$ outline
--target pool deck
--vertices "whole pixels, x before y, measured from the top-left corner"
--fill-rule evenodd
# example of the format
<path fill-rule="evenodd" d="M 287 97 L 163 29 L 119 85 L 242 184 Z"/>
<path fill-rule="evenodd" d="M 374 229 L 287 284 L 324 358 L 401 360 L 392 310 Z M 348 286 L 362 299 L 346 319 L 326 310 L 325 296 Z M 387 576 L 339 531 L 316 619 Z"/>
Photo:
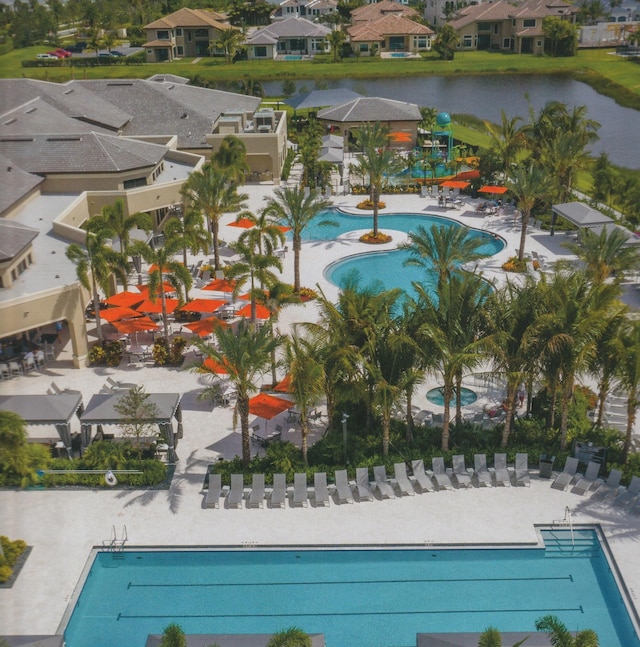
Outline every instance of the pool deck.
<path fill-rule="evenodd" d="M 109 538 L 114 524 L 119 535 L 126 524 L 129 546 L 166 547 L 246 546 L 421 545 L 536 544 L 535 524 L 549 524 L 563 518 L 566 506 L 571 510 L 574 523 L 593 523 L 601 525 L 626 584 L 637 615 L 640 611 L 640 517 L 578 495 L 550 489 L 550 482 L 533 476 L 530 488 L 490 488 L 446 491 L 388 500 L 316 508 L 311 502 L 307 508 L 264 509 L 202 509 L 202 488 L 207 465 L 222 457 L 229 458 L 240 452 L 240 434 L 232 428 L 232 408 L 216 408 L 195 399 L 202 387 L 196 374 L 181 369 L 162 369 L 140 364 L 110 368 L 72 369 L 69 344 L 64 345 L 57 359 L 42 370 L 0 383 L 0 394 L 44 394 L 53 379 L 60 387 L 81 390 L 85 404 L 103 385 L 107 377 L 144 384 L 147 392 L 181 392 L 185 435 L 176 450 L 180 458 L 170 490 L 146 491 L 107 490 L 29 491 L 0 491 L 0 534 L 24 539 L 33 549 L 12 589 L 0 589 L 0 626 L 4 634 L 53 634 L 61 629 L 60 623 L 93 548 Z M 506 250 L 479 265 L 488 278 L 503 279 L 501 263 L 514 252 L 519 240 L 519 228 L 506 218 L 481 218 L 470 206 L 462 210 L 441 210 L 434 199 L 411 196 L 385 196 L 386 212 L 424 212 L 452 217 L 465 224 L 494 231 L 506 239 Z M 330 298 L 338 292 L 322 277 L 322 269 L 331 261 L 370 247 L 359 244 L 352 232 L 331 243 L 309 243 L 304 246 L 302 257 L 302 284 L 310 287 L 319 282 Z M 534 228 L 526 246 L 552 260 L 559 255 L 570 256 L 560 245 L 565 236 L 550 237 Z M 314 320 L 316 311 L 313 302 L 284 309 L 278 325 L 284 333 L 292 322 Z M 259 209 L 272 187 L 248 186 L 251 209 Z M 335 197 L 335 205 L 352 210 L 358 199 L 351 196 Z M 293 280 L 293 255 L 290 251 L 284 260 L 284 280 Z M 229 241 L 238 235 L 239 230 L 222 224 L 222 237 Z M 425 402 L 426 391 L 437 384 L 428 382 L 415 397 L 415 402 Z M 493 395 L 484 392 L 474 406 L 481 408 Z M 298 440 L 295 433 L 285 433 L 285 439 Z M 370 229 L 370 218 L 363 219 L 363 229 Z M 318 424 L 313 434 L 320 435 L 325 427 Z M 37 433 L 56 434 L 43 428 Z M 391 248 L 403 237 L 397 236 Z"/>

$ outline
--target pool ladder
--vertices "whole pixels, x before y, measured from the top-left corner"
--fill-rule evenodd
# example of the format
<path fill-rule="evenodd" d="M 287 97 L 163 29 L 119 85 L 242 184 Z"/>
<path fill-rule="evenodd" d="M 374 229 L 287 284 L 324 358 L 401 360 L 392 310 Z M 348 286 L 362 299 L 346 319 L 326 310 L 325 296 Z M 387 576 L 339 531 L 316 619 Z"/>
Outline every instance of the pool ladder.
<path fill-rule="evenodd" d="M 560 520 L 555 520 L 553 523 L 554 526 L 568 526 L 570 531 L 571 545 L 575 547 L 574 528 L 573 529 L 572 517 L 570 509 L 568 506 L 565 506 L 564 518 Z"/>
<path fill-rule="evenodd" d="M 110 539 L 102 541 L 103 547 L 107 548 L 110 553 L 117 554 L 121 554 L 124 550 L 125 543 L 128 541 L 128 537 L 126 525 L 123 525 L 122 533 L 119 539 L 115 526 L 113 524 Z"/>

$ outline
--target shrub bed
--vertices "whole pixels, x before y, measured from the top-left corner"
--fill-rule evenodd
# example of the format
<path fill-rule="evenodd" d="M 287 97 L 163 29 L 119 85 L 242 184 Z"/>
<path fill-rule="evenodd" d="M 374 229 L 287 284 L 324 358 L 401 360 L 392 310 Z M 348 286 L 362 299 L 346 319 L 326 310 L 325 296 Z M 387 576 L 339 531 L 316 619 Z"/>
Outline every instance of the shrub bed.
<path fill-rule="evenodd" d="M 7 536 L 0 536 L 0 544 L 2 547 L 0 554 L 0 583 L 4 584 L 10 581 L 14 575 L 16 564 L 21 556 L 27 551 L 27 544 L 22 540 L 17 540 L 11 541 Z"/>

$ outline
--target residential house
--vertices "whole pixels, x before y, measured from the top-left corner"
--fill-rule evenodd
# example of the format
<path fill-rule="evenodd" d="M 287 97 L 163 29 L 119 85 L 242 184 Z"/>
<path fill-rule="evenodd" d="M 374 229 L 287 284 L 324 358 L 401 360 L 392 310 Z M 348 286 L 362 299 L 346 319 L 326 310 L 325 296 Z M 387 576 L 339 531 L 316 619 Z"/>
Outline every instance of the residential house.
<path fill-rule="evenodd" d="M 347 32 L 352 49 L 357 55 L 366 56 L 388 53 L 417 53 L 430 50 L 432 37 L 435 33 L 428 27 L 403 16 L 393 14 L 384 16 L 366 23 L 359 23 L 348 28 Z"/>
<path fill-rule="evenodd" d="M 519 53 L 540 54 L 544 53 L 544 36 L 542 25 L 545 17 L 554 16 L 575 23 L 577 8 L 561 0 L 527 0 L 515 6 L 506 0 L 497 0 L 492 3 L 486 3 L 467 7 L 458 12 L 458 17 L 450 22 L 460 38 L 459 48 L 469 50 L 484 50 L 491 49 Z"/>
<path fill-rule="evenodd" d="M 292 17 L 277 21 L 272 24 L 256 30 L 246 39 L 247 53 L 248 59 L 274 59 L 278 57 L 287 55 L 310 56 L 330 51 L 330 44 L 326 39 L 332 30 L 323 25 L 314 23 L 304 18 Z"/>
<path fill-rule="evenodd" d="M 271 15 L 273 20 L 279 20 L 291 17 L 301 17 L 315 22 L 319 18 L 328 15 L 337 11 L 338 0 L 284 0 Z"/>
<path fill-rule="evenodd" d="M 206 56 L 210 54 L 222 31 L 235 28 L 229 25 L 224 15 L 210 10 L 182 8 L 175 12 L 145 26 L 147 42 L 144 44 L 147 62 L 158 62 L 171 61 L 177 58 Z"/>
<path fill-rule="evenodd" d="M 366 4 L 355 9 L 351 12 L 351 22 L 352 26 L 363 23 L 371 22 L 380 18 L 392 15 L 408 18 L 419 18 L 420 14 L 415 10 L 407 6 L 393 0 L 383 0 L 376 3 Z"/>

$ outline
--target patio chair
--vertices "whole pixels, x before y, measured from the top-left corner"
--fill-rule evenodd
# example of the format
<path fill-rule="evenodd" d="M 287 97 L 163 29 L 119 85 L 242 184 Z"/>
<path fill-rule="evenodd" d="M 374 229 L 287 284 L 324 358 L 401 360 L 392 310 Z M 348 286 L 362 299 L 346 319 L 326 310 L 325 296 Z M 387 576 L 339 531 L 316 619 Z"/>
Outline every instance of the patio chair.
<path fill-rule="evenodd" d="M 415 491 L 413 485 L 407 476 L 406 464 L 403 462 L 394 464 L 394 475 L 401 495 L 415 496 Z"/>
<path fill-rule="evenodd" d="M 205 496 L 204 503 L 204 508 L 218 508 L 222 490 L 221 479 L 221 474 L 214 474 L 210 473 L 208 476 L 208 489 Z"/>
<path fill-rule="evenodd" d="M 9 364 L 9 368 L 12 375 L 13 376 L 18 376 L 23 373 L 23 368 L 21 364 L 19 362 L 15 361 L 10 361 Z"/>
<path fill-rule="evenodd" d="M 597 480 L 600 468 L 600 463 L 591 460 L 588 464 L 587 469 L 584 476 L 578 480 L 578 481 L 573 487 L 571 491 L 576 494 L 585 495 L 590 490 Z"/>
<path fill-rule="evenodd" d="M 640 477 L 636 476 L 633 476 L 627 489 L 618 494 L 612 504 L 617 507 L 625 507 L 631 503 L 640 493 Z"/>
<path fill-rule="evenodd" d="M 453 473 L 453 477 L 459 487 L 472 487 L 471 477 L 466 468 L 465 463 L 464 455 L 455 455 L 452 457 Z"/>
<path fill-rule="evenodd" d="M 262 508 L 263 507 L 265 492 L 265 478 L 264 474 L 256 474 L 254 473 L 252 477 L 252 486 L 247 505 L 250 508 L 258 507 Z"/>
<path fill-rule="evenodd" d="M 493 485 L 492 478 L 487 466 L 486 454 L 474 454 L 474 473 L 478 486 L 486 486 L 490 487 Z"/>
<path fill-rule="evenodd" d="M 286 475 L 279 473 L 273 475 L 273 486 L 270 498 L 270 504 L 272 508 L 276 507 L 283 508 L 285 507 L 286 497 Z"/>
<path fill-rule="evenodd" d="M 46 365 L 46 359 L 44 351 L 42 349 L 38 349 L 35 353 L 35 362 L 37 367 L 40 368 Z"/>
<path fill-rule="evenodd" d="M 337 494 L 339 503 L 352 503 L 354 502 L 352 489 L 348 481 L 347 470 L 335 470 L 335 481 Z"/>
<path fill-rule="evenodd" d="M 515 485 L 530 486 L 530 476 L 528 466 L 528 453 L 517 453 L 515 460 Z"/>
<path fill-rule="evenodd" d="M 433 457 L 432 460 L 433 475 L 437 483 L 438 489 L 453 489 L 452 483 L 446 471 L 443 457 Z"/>
<path fill-rule="evenodd" d="M 374 466 L 373 470 L 375 483 L 379 491 L 382 498 L 395 498 L 395 493 L 387 478 L 385 466 Z"/>
<path fill-rule="evenodd" d="M 619 492 L 622 475 L 622 471 L 615 469 L 611 469 L 608 477 L 606 480 L 600 479 L 593 485 L 594 492 L 592 496 L 592 500 L 604 500 L 613 495 Z"/>
<path fill-rule="evenodd" d="M 420 488 L 421 492 L 430 492 L 434 491 L 434 487 L 432 479 L 426 474 L 424 467 L 424 463 L 422 459 L 412 460 L 412 468 L 413 474 Z"/>
<path fill-rule="evenodd" d="M 360 467 L 362 468 L 356 468 L 356 487 L 360 501 L 374 501 L 374 495 L 370 486 L 368 468 Z"/>
<path fill-rule="evenodd" d="M 139 385 L 135 383 L 130 383 L 119 380 L 115 380 L 111 377 L 107 377 L 106 380 L 110 388 L 118 390 L 129 390 L 137 387 Z"/>
<path fill-rule="evenodd" d="M 325 472 L 316 472 L 314 475 L 314 498 L 316 506 L 329 506 L 329 494 L 327 484 L 327 477 Z"/>
<path fill-rule="evenodd" d="M 506 486 L 511 486 L 510 474 L 507 467 L 506 453 L 496 453 L 494 456 L 494 474 L 496 486 L 499 484 Z"/>
<path fill-rule="evenodd" d="M 294 485 L 293 506 L 307 506 L 308 502 L 307 479 L 306 473 L 294 473 Z"/>
<path fill-rule="evenodd" d="M 4 379 L 11 379 L 12 376 L 8 365 L 9 364 L 3 363 L 1 364 L 0 365 L 0 376 Z"/>
<path fill-rule="evenodd" d="M 227 498 L 227 504 L 230 509 L 232 507 L 237 508 L 241 506 L 244 495 L 244 479 L 243 474 L 231 474 L 231 486 Z"/>
<path fill-rule="evenodd" d="M 578 465 L 578 459 L 573 457 L 567 457 L 563 471 L 558 475 L 551 485 L 552 488 L 564 491 L 572 481 L 576 474 Z"/>

